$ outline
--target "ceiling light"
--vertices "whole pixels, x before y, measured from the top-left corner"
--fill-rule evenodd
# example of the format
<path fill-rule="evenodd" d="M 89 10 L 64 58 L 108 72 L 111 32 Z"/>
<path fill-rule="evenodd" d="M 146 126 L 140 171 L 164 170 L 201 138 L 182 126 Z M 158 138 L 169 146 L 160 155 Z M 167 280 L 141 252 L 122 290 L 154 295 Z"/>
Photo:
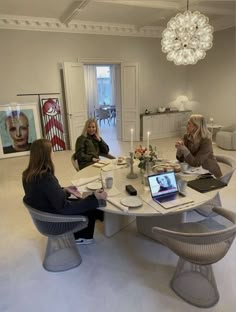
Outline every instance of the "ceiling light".
<path fill-rule="evenodd" d="M 212 26 L 208 24 L 209 20 L 206 16 L 197 11 L 192 12 L 188 10 L 188 0 L 187 1 L 187 10 L 183 14 L 179 13 L 168 22 L 167 27 L 162 34 L 161 46 L 162 44 L 162 51 L 167 54 L 167 60 L 172 61 L 177 65 L 181 65 L 196 64 L 199 60 L 204 58 L 207 50 L 208 50 L 212 47 L 213 35 L 212 35 L 214 30 Z"/>

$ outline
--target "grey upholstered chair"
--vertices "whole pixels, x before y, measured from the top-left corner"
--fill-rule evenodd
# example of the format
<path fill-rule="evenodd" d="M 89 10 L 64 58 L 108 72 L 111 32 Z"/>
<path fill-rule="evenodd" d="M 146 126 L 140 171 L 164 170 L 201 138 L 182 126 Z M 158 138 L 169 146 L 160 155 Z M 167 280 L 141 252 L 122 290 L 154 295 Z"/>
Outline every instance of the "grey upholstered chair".
<path fill-rule="evenodd" d="M 97 108 L 99 109 L 96 109 L 96 118 L 98 122 L 99 120 L 99 124 L 101 127 L 101 122 L 103 119 L 104 125 L 106 120 L 107 120 L 109 126 L 110 124 L 110 112 L 111 111 L 100 108 Z"/>
<path fill-rule="evenodd" d="M 236 235 L 236 214 L 228 210 L 221 208 L 213 208 L 214 212 L 224 217 L 223 220 L 226 221 L 231 220 L 230 225 L 224 226 L 211 219 L 205 219 L 204 221 L 193 223 L 183 223 L 176 227 L 165 228 L 155 227 L 151 230 L 157 235 L 159 241 L 170 249 L 180 257 L 173 277 L 171 281 L 171 287 L 177 295 L 189 303 L 195 306 L 205 308 L 211 307 L 217 303 L 219 299 L 219 295 L 211 264 L 219 261 L 225 256 L 231 245 Z"/>
<path fill-rule="evenodd" d="M 72 164 L 76 171 L 79 171 L 79 167 L 78 162 L 76 156 L 76 155 L 74 152 L 71 157 L 71 160 Z"/>
<path fill-rule="evenodd" d="M 236 159 L 230 156 L 226 155 L 215 155 L 218 163 L 220 165 L 223 176 L 219 179 L 228 185 L 233 174 L 236 169 Z M 199 206 L 195 211 L 204 216 L 211 216 L 215 215 L 212 212 L 212 208 L 217 206 L 221 206 L 221 201 L 219 192 L 217 192 L 214 198 L 206 204 L 202 205 L 204 206 Z"/>
<path fill-rule="evenodd" d="M 73 233 L 78 231 L 87 227 L 88 221 L 85 216 L 75 215 L 65 215 L 53 214 L 40 211 L 31 207 L 23 202 L 25 206 L 28 210 L 36 227 L 41 234 L 48 237 L 47 245 L 45 254 L 43 262 L 43 267 L 48 271 L 56 272 L 68 270 L 78 266 L 81 262 L 81 257 L 79 253 L 78 247 L 76 245 Z"/>
<path fill-rule="evenodd" d="M 236 150 L 236 124 L 226 127 L 223 127 L 217 132 L 216 137 L 216 144 L 221 148 L 227 150 Z"/>

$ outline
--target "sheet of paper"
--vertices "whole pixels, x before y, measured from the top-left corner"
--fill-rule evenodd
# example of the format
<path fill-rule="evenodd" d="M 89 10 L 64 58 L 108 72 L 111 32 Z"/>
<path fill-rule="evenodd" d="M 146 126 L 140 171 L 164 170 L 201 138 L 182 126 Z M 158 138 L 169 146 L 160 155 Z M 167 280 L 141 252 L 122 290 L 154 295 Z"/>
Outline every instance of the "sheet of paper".
<path fill-rule="evenodd" d="M 128 207 L 121 204 L 120 201 L 123 198 L 117 197 L 108 197 L 107 200 L 107 202 L 109 202 L 116 207 L 124 212 L 128 212 Z"/>
<path fill-rule="evenodd" d="M 100 176 L 98 175 L 96 176 L 95 176 L 87 178 L 80 178 L 77 180 L 73 180 L 71 181 L 73 185 L 78 187 L 81 186 L 85 185 L 89 183 L 100 179 Z"/>

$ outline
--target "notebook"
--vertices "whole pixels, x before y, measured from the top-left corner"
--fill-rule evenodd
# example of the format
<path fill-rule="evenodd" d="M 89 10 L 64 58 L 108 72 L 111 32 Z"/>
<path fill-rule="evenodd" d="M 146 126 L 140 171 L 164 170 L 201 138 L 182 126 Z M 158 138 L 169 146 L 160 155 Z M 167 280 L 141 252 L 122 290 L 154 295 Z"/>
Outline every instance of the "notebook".
<path fill-rule="evenodd" d="M 223 181 L 218 180 L 213 177 L 208 177 L 210 176 L 206 177 L 205 177 L 190 181 L 189 181 L 187 185 L 192 188 L 198 191 L 199 192 L 203 193 L 221 188 L 226 186 L 228 185 L 222 182 Z"/>
<path fill-rule="evenodd" d="M 163 207 L 167 209 L 185 204 L 193 202 L 192 198 L 187 197 L 179 192 L 178 189 L 176 178 L 174 173 L 173 171 L 171 172 L 166 172 L 152 175 L 148 176 L 148 180 L 152 199 Z"/>

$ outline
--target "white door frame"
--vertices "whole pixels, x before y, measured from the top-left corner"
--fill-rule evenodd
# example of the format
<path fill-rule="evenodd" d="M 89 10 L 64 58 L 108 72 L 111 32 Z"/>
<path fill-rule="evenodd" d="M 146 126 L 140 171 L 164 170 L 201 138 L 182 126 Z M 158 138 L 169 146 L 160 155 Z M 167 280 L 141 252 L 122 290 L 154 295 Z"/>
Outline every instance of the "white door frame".
<path fill-rule="evenodd" d="M 119 59 L 82 59 L 78 58 L 78 62 L 83 64 L 86 65 L 110 65 L 119 64 L 122 71 L 122 67 L 125 66 L 126 63 L 130 63 L 131 65 L 131 62 L 127 62 L 123 60 Z M 122 113 L 120 121 L 118 120 L 117 120 L 119 124 L 119 122 L 121 123 L 117 126 L 121 129 L 121 137 L 118 137 L 118 131 L 117 134 L 117 138 L 122 140 L 123 141 L 128 140 L 124 137 L 124 133 L 125 133 L 122 128 L 124 124 L 123 120 L 122 119 Z M 140 129 L 140 118 L 138 118 L 138 120 L 136 122 L 136 130 L 134 140 L 139 141 L 140 139 L 140 133 L 139 135 Z M 121 72 L 121 109 L 123 104 L 122 102 L 123 98 L 123 88 L 122 90 L 123 82 L 123 75 Z M 138 109 L 140 112 L 140 104 L 138 101 Z M 139 74 L 139 69 L 138 71 L 138 76 Z"/>

